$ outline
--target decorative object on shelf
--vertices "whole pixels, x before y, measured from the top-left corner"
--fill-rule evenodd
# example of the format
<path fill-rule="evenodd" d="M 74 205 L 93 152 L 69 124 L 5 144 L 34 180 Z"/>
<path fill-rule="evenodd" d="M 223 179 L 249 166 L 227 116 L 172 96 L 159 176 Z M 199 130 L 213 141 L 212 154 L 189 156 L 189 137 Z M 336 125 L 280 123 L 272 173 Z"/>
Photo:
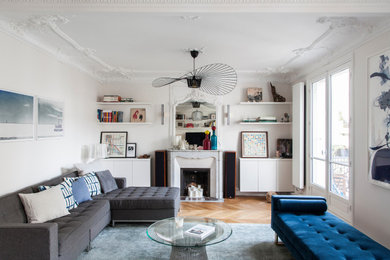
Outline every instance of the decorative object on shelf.
<path fill-rule="evenodd" d="M 184 120 L 185 118 L 185 114 L 176 114 L 176 120 Z"/>
<path fill-rule="evenodd" d="M 201 111 L 195 110 L 197 111 L 192 112 L 192 120 L 194 121 L 198 121 L 202 120 L 203 114 Z"/>
<path fill-rule="evenodd" d="M 216 115 L 217 114 L 213 113 L 211 114 L 210 115 L 210 119 L 215 120 L 216 119 Z"/>
<path fill-rule="evenodd" d="M 217 150 L 218 143 L 216 134 L 215 133 L 216 128 L 217 127 L 213 126 L 212 127 L 213 134 L 210 139 L 211 141 L 211 150 Z"/>
<path fill-rule="evenodd" d="M 286 102 L 286 98 L 277 93 L 276 90 L 275 85 L 274 87 L 270 81 L 271 92 L 273 96 L 273 101 L 276 102 Z"/>
<path fill-rule="evenodd" d="M 40 138 L 56 137 L 60 137 L 64 135 L 63 122 L 63 117 L 64 103 L 56 101 L 40 98 L 38 98 L 38 116 L 37 133 L 37 137 Z"/>
<path fill-rule="evenodd" d="M 264 131 L 242 131 L 241 134 L 241 148 L 242 156 L 240 157 L 247 158 L 268 158 L 268 132 Z"/>
<path fill-rule="evenodd" d="M 210 133 L 207 129 L 205 132 L 205 139 L 203 141 L 203 150 L 210 150 L 211 148 L 211 142 L 209 138 L 209 135 Z"/>
<path fill-rule="evenodd" d="M 120 102 L 134 102 L 133 98 L 121 98 Z"/>
<path fill-rule="evenodd" d="M 104 95 L 103 98 L 103 102 L 119 102 L 121 101 L 121 97 L 118 95 Z"/>
<path fill-rule="evenodd" d="M 139 156 L 136 158 L 142 159 L 146 159 L 150 158 L 150 155 L 148 154 L 144 154 Z"/>
<path fill-rule="evenodd" d="M 107 158 L 107 144 L 103 144 L 99 143 L 100 144 L 83 145 L 81 148 L 81 159 L 83 163 L 89 163 L 93 161 L 98 159 L 102 159 Z"/>
<path fill-rule="evenodd" d="M 279 153 L 279 157 L 284 158 L 292 158 L 292 139 L 277 139 L 277 152 Z M 278 157 L 277 155 L 276 157 Z"/>
<path fill-rule="evenodd" d="M 34 97 L 32 96 L 1 90 L 0 91 L 0 121 L 1 129 L 0 140 L 3 141 L 13 140 L 32 139 L 34 138 Z"/>
<path fill-rule="evenodd" d="M 146 120 L 146 109 L 144 108 L 131 108 L 130 111 L 130 122 L 145 122 Z"/>
<path fill-rule="evenodd" d="M 105 144 L 107 144 L 107 156 L 110 158 L 125 158 L 126 156 L 126 149 L 127 137 L 128 133 L 124 131 L 118 131 L 114 132 L 101 132 L 101 134 L 100 143 Z"/>
<path fill-rule="evenodd" d="M 390 110 L 390 74 L 389 70 L 390 58 L 390 49 L 381 54 L 373 56 L 368 59 L 369 79 L 369 84 L 368 88 L 369 92 L 369 136 L 370 164 L 369 179 L 371 183 L 387 188 L 390 188 Z M 347 149 L 341 150 L 344 153 L 348 153 Z"/>
<path fill-rule="evenodd" d="M 290 117 L 288 113 L 284 113 L 285 122 L 290 122 Z"/>
<path fill-rule="evenodd" d="M 209 94 L 214 95 L 224 95 L 230 92 L 235 88 L 237 81 L 237 75 L 234 69 L 226 64 L 222 64 L 218 63 L 206 65 L 199 68 L 195 69 L 195 60 L 199 53 L 199 50 L 191 50 L 190 53 L 193 59 L 193 71 L 186 74 L 179 78 L 162 77 L 155 79 L 152 83 L 152 87 L 162 87 L 179 81 L 187 84 L 188 87 L 194 89 L 198 89 Z"/>
<path fill-rule="evenodd" d="M 185 124 L 185 128 L 194 128 L 194 124 L 190 123 L 186 123 L 188 124 Z"/>
<path fill-rule="evenodd" d="M 136 158 L 136 143 L 127 143 L 126 146 L 126 157 L 129 158 Z"/>
<path fill-rule="evenodd" d="M 262 88 L 247 88 L 247 93 L 248 101 L 251 102 L 261 102 L 262 100 Z"/>

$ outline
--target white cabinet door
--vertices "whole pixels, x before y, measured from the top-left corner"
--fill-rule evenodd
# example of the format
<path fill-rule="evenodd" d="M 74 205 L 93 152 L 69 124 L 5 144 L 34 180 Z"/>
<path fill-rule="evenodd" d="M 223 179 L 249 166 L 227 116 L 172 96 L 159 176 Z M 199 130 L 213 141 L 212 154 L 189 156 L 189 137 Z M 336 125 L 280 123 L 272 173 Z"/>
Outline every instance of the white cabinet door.
<path fill-rule="evenodd" d="M 276 191 L 276 161 L 274 160 L 258 160 L 259 175 L 258 183 L 259 189 L 257 190 L 261 192 Z"/>
<path fill-rule="evenodd" d="M 292 183 L 292 160 L 280 160 L 277 165 L 277 191 L 288 192 L 294 191 L 294 189 Z"/>
<path fill-rule="evenodd" d="M 118 160 L 113 160 L 114 167 L 114 171 L 112 173 L 114 177 L 124 177 L 126 178 L 127 186 L 133 186 L 132 182 L 133 176 L 132 172 L 133 162 L 129 160 L 124 160 L 116 159 Z"/>
<path fill-rule="evenodd" d="M 133 160 L 133 185 L 131 186 L 142 186 L 149 187 L 151 184 L 151 163 L 150 159 L 141 159 L 137 160 Z"/>
<path fill-rule="evenodd" d="M 240 160 L 240 191 L 245 192 L 254 192 L 258 191 L 258 182 L 259 184 L 258 177 L 258 162 L 259 161 L 255 160 L 245 159 L 247 160 Z"/>

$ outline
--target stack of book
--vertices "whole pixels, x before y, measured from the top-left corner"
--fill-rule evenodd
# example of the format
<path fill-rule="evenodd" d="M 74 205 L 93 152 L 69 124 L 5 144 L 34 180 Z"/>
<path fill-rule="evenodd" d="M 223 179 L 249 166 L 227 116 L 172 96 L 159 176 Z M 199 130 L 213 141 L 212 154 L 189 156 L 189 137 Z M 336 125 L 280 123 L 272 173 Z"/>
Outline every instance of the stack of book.
<path fill-rule="evenodd" d="M 97 118 L 99 122 L 103 122 L 108 123 L 112 122 L 113 123 L 119 122 L 123 122 L 123 111 L 119 111 L 105 110 L 98 109 L 97 112 Z"/>
<path fill-rule="evenodd" d="M 104 95 L 103 98 L 103 102 L 119 102 L 121 101 L 121 97 L 118 95 Z"/>

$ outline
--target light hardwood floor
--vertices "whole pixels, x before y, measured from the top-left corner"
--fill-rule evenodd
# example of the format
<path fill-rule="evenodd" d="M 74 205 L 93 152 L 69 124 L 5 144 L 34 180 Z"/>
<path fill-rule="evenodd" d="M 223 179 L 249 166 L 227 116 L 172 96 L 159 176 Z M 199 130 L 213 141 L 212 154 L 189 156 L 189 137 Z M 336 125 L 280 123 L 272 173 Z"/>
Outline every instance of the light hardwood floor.
<path fill-rule="evenodd" d="M 195 216 L 210 217 L 222 220 L 227 223 L 247 223 L 270 224 L 271 218 L 271 204 L 266 202 L 265 197 L 237 197 L 233 199 L 225 199 L 224 202 L 181 202 L 181 208 L 178 216 Z"/>

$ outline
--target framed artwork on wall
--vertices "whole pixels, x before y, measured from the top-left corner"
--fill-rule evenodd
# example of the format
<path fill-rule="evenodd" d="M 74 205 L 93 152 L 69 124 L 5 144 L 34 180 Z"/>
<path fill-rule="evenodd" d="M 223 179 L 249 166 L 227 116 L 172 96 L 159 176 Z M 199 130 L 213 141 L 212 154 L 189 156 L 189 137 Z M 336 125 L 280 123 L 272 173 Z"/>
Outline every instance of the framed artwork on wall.
<path fill-rule="evenodd" d="M 268 132 L 264 131 L 242 131 L 241 134 L 241 153 L 242 153 L 241 157 L 246 158 L 268 158 Z"/>
<path fill-rule="evenodd" d="M 34 98 L 33 96 L 21 94 L 4 90 L 0 90 L 0 141 L 20 140 L 34 139 Z"/>
<path fill-rule="evenodd" d="M 37 137 L 39 138 L 60 137 L 64 135 L 63 122 L 63 117 L 64 103 L 41 98 L 38 98 L 38 114 Z"/>
<path fill-rule="evenodd" d="M 390 49 L 368 58 L 368 86 L 369 132 L 369 146 L 370 162 L 369 179 L 371 183 L 390 189 Z"/>
<path fill-rule="evenodd" d="M 146 120 L 146 109 L 144 108 L 131 108 L 130 111 L 130 122 L 145 122 Z"/>
<path fill-rule="evenodd" d="M 126 148 L 126 157 L 129 158 L 136 158 L 136 143 L 127 143 Z"/>
<path fill-rule="evenodd" d="M 115 132 L 101 132 L 101 134 L 100 143 L 105 144 L 107 144 L 107 157 L 110 158 L 125 158 L 126 156 L 126 151 L 127 137 L 128 133 L 124 131 L 123 132 L 119 131 Z"/>

